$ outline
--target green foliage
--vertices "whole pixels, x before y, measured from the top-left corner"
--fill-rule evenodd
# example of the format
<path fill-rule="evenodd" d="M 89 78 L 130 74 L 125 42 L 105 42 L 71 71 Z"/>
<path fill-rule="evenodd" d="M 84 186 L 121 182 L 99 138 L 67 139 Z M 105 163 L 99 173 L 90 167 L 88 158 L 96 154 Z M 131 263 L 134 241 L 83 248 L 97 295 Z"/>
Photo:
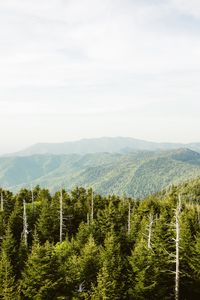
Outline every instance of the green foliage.
<path fill-rule="evenodd" d="M 12 267 L 11 263 L 6 253 L 7 252 L 2 251 L 1 255 L 0 266 L 0 299 L 7 300 L 11 300 L 16 299 L 16 289 L 14 273 Z"/>
<path fill-rule="evenodd" d="M 10 208 L 0 214 L 2 224 L 0 250 L 0 299 L 33 299 L 40 300 L 45 299 L 56 300 L 77 299 L 98 300 L 136 299 L 169 300 L 174 298 L 175 266 L 175 210 L 177 203 L 178 195 L 181 194 L 182 205 L 179 217 L 180 227 L 180 299 L 193 300 L 200 299 L 200 249 L 200 203 L 200 179 L 173 187 L 140 201 L 130 198 L 112 195 L 103 197 L 95 193 L 93 199 L 93 221 L 91 216 L 92 210 L 92 190 L 77 187 L 69 193 L 62 189 L 63 203 L 63 241 L 59 243 L 60 223 L 59 217 L 60 201 L 60 190 L 53 195 L 47 190 L 37 187 L 33 189 L 34 199 L 33 204 L 31 191 L 24 189 L 14 196 L 7 191 L 6 200 L 12 204 Z M 27 202 L 28 246 L 25 245 L 22 233 L 23 229 L 23 197 Z M 131 210 L 129 214 L 129 202 Z"/>
<path fill-rule="evenodd" d="M 44 245 L 40 245 L 38 241 L 34 241 L 31 252 L 28 259 L 25 269 L 22 274 L 21 287 L 21 297 L 27 299 L 55 299 L 57 294 L 57 290 L 59 285 L 58 264 L 56 258 L 53 254 L 53 246 L 47 241 Z"/>
<path fill-rule="evenodd" d="M 51 193 L 66 185 L 70 190 L 77 186 L 92 187 L 95 191 L 104 195 L 115 193 L 121 196 L 125 194 L 134 197 L 145 197 L 150 194 L 157 192 L 173 184 L 177 184 L 196 177 L 200 175 L 200 154 L 188 149 L 178 149 L 180 150 L 162 151 L 138 151 L 131 153 L 120 154 L 114 153 L 97 153 L 84 155 L 67 154 L 69 155 L 38 155 L 19 157 L 4 157 L 0 159 L 0 185 L 7 186 L 13 189 L 13 191 L 18 191 L 20 187 L 30 187 L 31 184 L 50 187 Z M 22 201 L 24 197 L 27 202 L 31 201 L 31 192 L 24 188 L 18 196 Z M 36 189 L 33 194 L 37 197 L 38 192 Z"/>
<path fill-rule="evenodd" d="M 101 266 L 100 270 L 98 274 L 97 282 L 97 286 L 92 294 L 92 299 L 103 299 L 101 300 L 111 299 L 115 300 L 124 298 L 123 292 L 123 282 L 121 281 L 122 275 L 122 260 L 120 252 L 120 244 L 118 243 L 114 233 L 107 234 L 105 241 L 105 248 L 101 249 L 100 254 Z"/>

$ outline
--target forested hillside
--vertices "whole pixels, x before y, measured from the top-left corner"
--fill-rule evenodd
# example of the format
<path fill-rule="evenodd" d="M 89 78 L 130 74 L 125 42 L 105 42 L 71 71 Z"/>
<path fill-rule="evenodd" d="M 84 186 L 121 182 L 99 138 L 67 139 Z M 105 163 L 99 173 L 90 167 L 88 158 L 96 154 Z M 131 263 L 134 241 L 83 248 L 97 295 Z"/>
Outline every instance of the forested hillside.
<path fill-rule="evenodd" d="M 53 299 L 91 299 L 95 300 L 148 299 L 158 300 L 165 299 L 200 299 L 200 180 L 196 180 L 177 187 L 173 186 L 169 189 L 139 201 L 131 198 L 114 196 L 104 196 L 94 193 L 92 189 L 76 188 L 69 192 L 65 190 L 59 191 L 52 195 L 48 191 L 37 186 L 32 190 L 23 189 L 15 195 L 6 190 L 0 189 L 1 201 L 0 224 L 0 299 Z"/>
<path fill-rule="evenodd" d="M 8 189 L 16 192 L 22 187 L 30 188 L 31 184 L 41 186 L 50 189 L 50 192 L 54 192 L 62 187 L 66 187 L 70 190 L 77 186 L 83 186 L 86 188 L 92 187 L 95 191 L 104 195 L 114 193 L 121 196 L 125 194 L 129 196 L 138 197 L 144 197 L 161 190 L 166 187 L 172 184 L 177 184 L 186 180 L 200 176 L 200 154 L 188 149 L 180 149 L 168 151 L 139 151 L 125 154 L 109 153 L 104 153 L 81 155 L 74 154 L 66 155 L 38 155 L 22 157 L 0 157 L 0 185 Z"/>

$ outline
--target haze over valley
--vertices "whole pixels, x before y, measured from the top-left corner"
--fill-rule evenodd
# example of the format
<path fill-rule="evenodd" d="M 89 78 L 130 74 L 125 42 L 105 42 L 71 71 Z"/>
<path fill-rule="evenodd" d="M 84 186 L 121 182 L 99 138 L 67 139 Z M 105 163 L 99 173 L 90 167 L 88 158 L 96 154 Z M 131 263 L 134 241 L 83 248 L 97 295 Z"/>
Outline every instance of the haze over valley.
<path fill-rule="evenodd" d="M 69 190 L 76 186 L 91 187 L 97 192 L 103 194 L 116 194 L 121 195 L 125 194 L 134 197 L 144 197 L 169 187 L 173 184 L 177 184 L 194 178 L 200 176 L 200 143 L 186 144 L 155 143 L 131 138 L 118 137 L 114 138 L 104 137 L 97 139 L 85 139 L 74 142 L 68 142 L 57 144 L 53 143 L 45 144 L 37 144 L 19 152 L 0 157 L 0 186 L 7 188 L 14 191 L 19 191 L 21 188 L 39 185 L 48 189 L 52 192 L 61 188 Z"/>

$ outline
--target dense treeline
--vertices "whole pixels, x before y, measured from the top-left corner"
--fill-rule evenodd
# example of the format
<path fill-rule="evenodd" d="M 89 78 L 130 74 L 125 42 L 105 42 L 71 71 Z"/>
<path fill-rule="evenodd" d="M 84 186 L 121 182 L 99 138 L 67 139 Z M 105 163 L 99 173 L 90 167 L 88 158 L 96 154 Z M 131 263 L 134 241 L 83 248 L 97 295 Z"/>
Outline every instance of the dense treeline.
<path fill-rule="evenodd" d="M 15 195 L 8 191 L 0 189 L 1 201 L 0 224 L 0 299 L 91 299 L 95 300 L 136 299 L 175 299 L 175 293 L 176 250 L 177 232 L 176 221 L 180 225 L 179 258 L 180 269 L 179 288 L 179 299 L 200 299 L 200 207 L 199 203 L 200 191 L 200 183 L 190 187 L 186 186 L 179 188 L 173 187 L 168 191 L 150 197 L 142 201 L 112 195 L 105 197 L 96 194 L 90 189 L 76 188 L 69 193 L 64 190 L 57 192 L 52 196 L 47 189 L 42 189 L 38 186 L 31 190 L 23 189 Z M 181 194 L 181 204 L 177 220 L 178 194 Z"/>

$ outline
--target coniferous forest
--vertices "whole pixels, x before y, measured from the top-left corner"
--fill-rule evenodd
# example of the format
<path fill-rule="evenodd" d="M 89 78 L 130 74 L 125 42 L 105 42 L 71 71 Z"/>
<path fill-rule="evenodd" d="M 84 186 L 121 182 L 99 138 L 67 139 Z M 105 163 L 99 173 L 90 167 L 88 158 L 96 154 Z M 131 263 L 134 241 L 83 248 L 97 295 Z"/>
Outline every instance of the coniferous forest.
<path fill-rule="evenodd" d="M 142 200 L 112 195 L 104 197 L 95 193 L 90 189 L 76 188 L 69 192 L 65 190 L 58 191 L 53 195 L 47 190 L 36 186 L 33 190 L 22 189 L 16 194 L 0 188 L 1 201 L 0 224 L 0 299 L 91 299 L 95 300 L 136 299 L 189 299 L 194 300 L 200 298 L 200 179 L 177 187 L 173 186 L 166 190 Z"/>

